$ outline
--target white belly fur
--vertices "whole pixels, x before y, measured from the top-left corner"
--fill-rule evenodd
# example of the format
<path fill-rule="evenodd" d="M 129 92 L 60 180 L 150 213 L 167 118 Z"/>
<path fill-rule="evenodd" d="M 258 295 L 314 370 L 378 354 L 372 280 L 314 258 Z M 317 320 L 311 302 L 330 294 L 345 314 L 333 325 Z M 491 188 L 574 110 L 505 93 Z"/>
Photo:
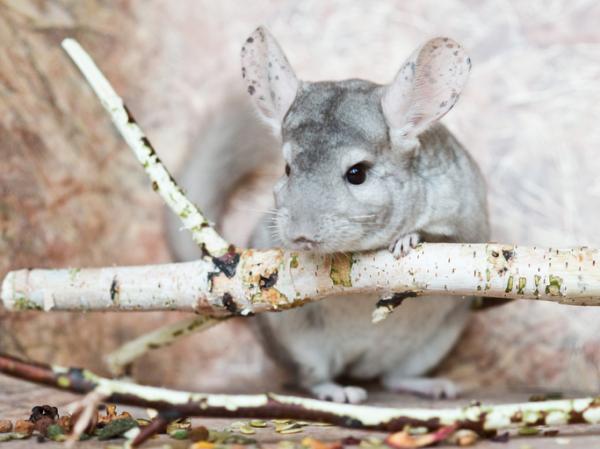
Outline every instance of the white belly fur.
<path fill-rule="evenodd" d="M 287 351 L 286 358 L 294 361 L 298 369 L 298 380 L 304 385 L 334 378 L 342 374 L 358 379 L 372 379 L 392 372 L 409 377 L 423 375 L 437 364 L 451 348 L 464 328 L 469 314 L 468 300 L 448 297 L 431 297 L 407 298 L 385 321 L 375 324 L 371 323 L 371 314 L 378 297 L 344 296 L 330 298 L 300 308 L 279 313 L 265 314 L 260 318 L 268 323 L 271 338 L 275 339 L 281 349 Z"/>

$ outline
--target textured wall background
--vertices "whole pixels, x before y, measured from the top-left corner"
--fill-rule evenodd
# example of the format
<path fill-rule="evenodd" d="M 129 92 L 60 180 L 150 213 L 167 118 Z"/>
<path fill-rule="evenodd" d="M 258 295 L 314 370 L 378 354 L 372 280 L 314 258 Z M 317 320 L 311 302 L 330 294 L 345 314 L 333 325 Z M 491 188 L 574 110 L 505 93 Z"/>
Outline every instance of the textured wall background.
<path fill-rule="evenodd" d="M 176 172 L 197 142 L 202 121 L 218 112 L 226 93 L 243 89 L 239 77 L 239 49 L 246 36 L 259 24 L 265 23 L 279 39 L 299 77 L 310 80 L 361 77 L 384 83 L 391 79 L 405 57 L 426 38 L 446 34 L 463 43 L 470 53 L 474 69 L 465 93 L 445 121 L 475 156 L 488 180 L 494 240 L 510 243 L 553 246 L 583 245 L 600 246 L 597 230 L 600 219 L 600 160 L 596 154 L 600 145 L 600 3 L 590 0 L 380 1 L 255 1 L 244 5 L 237 1 L 161 0 L 103 2 L 99 0 L 3 0 L 0 7 L 0 274 L 22 266 L 71 266 L 165 262 L 170 257 L 163 235 L 162 206 L 80 77 L 57 47 L 62 36 L 75 36 L 88 48 L 125 98 L 168 166 Z M 598 389 L 600 342 L 597 332 L 600 310 L 521 302 L 479 314 L 441 371 L 469 386 Z M 150 355 L 137 365 L 135 373 L 143 381 L 201 388 L 237 390 L 264 389 L 275 374 L 243 323 L 232 322 Z M 0 346 L 13 352 L 62 363 L 76 363 L 102 370 L 101 355 L 126 339 L 173 318 L 172 314 L 118 315 L 27 315 L 1 316 Z M 244 188 L 231 206 L 225 229 L 228 236 L 243 244 L 248 218 L 269 201 L 268 183 L 281 167 L 267 167 L 251 190 Z"/>

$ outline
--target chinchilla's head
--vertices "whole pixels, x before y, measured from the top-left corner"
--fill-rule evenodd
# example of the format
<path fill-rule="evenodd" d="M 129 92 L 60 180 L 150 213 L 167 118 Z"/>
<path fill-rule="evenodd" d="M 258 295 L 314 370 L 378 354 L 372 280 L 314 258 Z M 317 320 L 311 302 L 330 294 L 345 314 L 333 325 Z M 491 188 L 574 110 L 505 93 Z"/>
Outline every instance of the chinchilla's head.
<path fill-rule="evenodd" d="M 284 174 L 275 187 L 277 233 L 284 246 L 293 249 L 330 252 L 378 249 L 388 245 L 402 233 L 412 231 L 413 219 L 424 199 L 412 162 L 419 146 L 418 136 L 453 107 L 468 76 L 470 61 L 459 44 L 447 38 L 432 39 L 415 51 L 401 67 L 394 80 L 385 86 L 361 80 L 349 80 L 337 82 L 304 82 L 297 79 L 283 52 L 272 35 L 261 26 L 247 40 L 242 49 L 242 75 L 247 85 L 247 89 L 261 116 L 281 139 L 283 156 L 286 162 Z"/>

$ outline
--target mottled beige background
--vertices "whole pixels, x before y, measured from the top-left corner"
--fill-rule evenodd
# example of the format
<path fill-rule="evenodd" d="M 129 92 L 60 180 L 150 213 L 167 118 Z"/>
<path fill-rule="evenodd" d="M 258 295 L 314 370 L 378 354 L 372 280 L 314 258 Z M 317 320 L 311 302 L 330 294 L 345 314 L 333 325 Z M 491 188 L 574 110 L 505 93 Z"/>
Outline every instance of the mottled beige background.
<path fill-rule="evenodd" d="M 445 121 L 473 153 L 488 179 L 494 241 L 551 246 L 587 245 L 600 247 L 597 229 L 600 222 L 600 158 L 600 3 L 591 0 L 555 1 L 464 0 L 394 1 L 198 1 L 6 0 L 0 3 L 0 193 L 0 272 L 24 266 L 66 266 L 164 262 L 170 257 L 164 240 L 161 205 L 84 84 L 57 47 L 60 38 L 74 34 L 85 44 L 118 88 L 168 166 L 176 172 L 197 140 L 202 121 L 217 113 L 226 94 L 243 88 L 239 78 L 239 49 L 246 36 L 259 24 L 266 24 L 278 38 L 300 78 L 312 80 L 360 77 L 384 83 L 391 79 L 404 58 L 422 41 L 436 35 L 448 35 L 463 43 L 471 55 L 474 70 L 465 93 Z M 441 371 L 468 386 L 593 390 L 598 388 L 600 310 L 522 301 L 479 314 Z M 142 381 L 230 391 L 271 389 L 274 372 L 242 323 L 230 323 L 150 355 L 137 365 L 135 375 Z M 1 316 L 0 345 L 5 349 L 43 359 L 102 368 L 101 354 L 128 338 L 175 317 L 162 315 L 56 315 Z M 268 201 L 268 181 L 273 173 L 266 168 L 262 182 L 233 202 L 225 229 L 228 236 L 243 244 L 248 219 Z"/>

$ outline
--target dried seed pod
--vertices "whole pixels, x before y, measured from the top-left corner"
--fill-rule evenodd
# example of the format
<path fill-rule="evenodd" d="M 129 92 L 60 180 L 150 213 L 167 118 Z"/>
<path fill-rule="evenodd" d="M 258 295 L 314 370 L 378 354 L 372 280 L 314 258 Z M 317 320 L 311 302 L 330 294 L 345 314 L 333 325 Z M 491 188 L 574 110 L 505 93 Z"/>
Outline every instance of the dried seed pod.
<path fill-rule="evenodd" d="M 199 426 L 192 428 L 189 432 L 189 439 L 194 442 L 206 441 L 209 437 L 209 432 L 207 428 L 203 426 Z"/>
<path fill-rule="evenodd" d="M 44 417 L 49 417 L 52 421 L 56 420 L 59 416 L 57 408 L 49 405 L 43 405 L 41 406 L 36 406 L 32 408 L 30 417 L 29 421 L 35 422 Z"/>

